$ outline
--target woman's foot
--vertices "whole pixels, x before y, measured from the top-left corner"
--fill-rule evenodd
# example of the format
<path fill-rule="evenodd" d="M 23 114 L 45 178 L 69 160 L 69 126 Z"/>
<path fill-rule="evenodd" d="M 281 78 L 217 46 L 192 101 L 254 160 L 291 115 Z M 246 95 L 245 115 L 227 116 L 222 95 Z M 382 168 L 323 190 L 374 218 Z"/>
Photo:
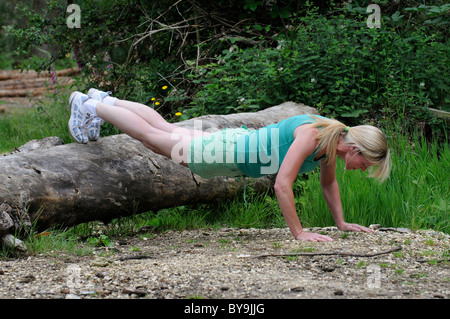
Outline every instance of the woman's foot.
<path fill-rule="evenodd" d="M 89 140 L 88 134 L 90 126 L 94 117 L 93 115 L 87 112 L 83 105 L 83 103 L 89 99 L 88 95 L 76 91 L 71 94 L 69 99 L 69 103 L 71 110 L 71 115 L 68 123 L 69 131 L 72 137 L 79 143 L 86 144 Z"/>
<path fill-rule="evenodd" d="M 112 93 L 110 91 L 106 92 L 94 88 L 90 88 L 92 89 L 89 89 L 88 94 L 87 94 L 90 98 L 103 102 L 104 98 L 111 96 Z"/>
<path fill-rule="evenodd" d="M 92 120 L 91 126 L 89 130 L 88 135 L 89 140 L 96 141 L 100 136 L 100 127 L 104 124 L 104 120 L 98 117 L 97 117 Z M 108 97 L 113 100 L 106 101 L 110 103 L 106 103 L 109 104 L 114 103 L 115 98 L 111 98 L 111 92 L 105 92 L 94 88 L 90 88 L 88 92 L 88 96 L 93 99 L 102 102 L 107 102 L 103 100 L 107 97 Z"/>

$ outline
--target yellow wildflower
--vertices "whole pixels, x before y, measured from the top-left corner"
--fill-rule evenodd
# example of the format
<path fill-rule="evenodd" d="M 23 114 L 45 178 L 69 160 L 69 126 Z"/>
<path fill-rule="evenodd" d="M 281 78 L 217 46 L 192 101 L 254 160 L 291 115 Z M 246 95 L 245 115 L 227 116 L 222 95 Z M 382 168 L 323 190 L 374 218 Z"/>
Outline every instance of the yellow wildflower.
<path fill-rule="evenodd" d="M 165 90 L 169 87 L 167 86 L 163 86 L 162 89 Z"/>
<path fill-rule="evenodd" d="M 176 114 L 175 112 L 175 116 L 180 116 L 183 114 L 181 112 L 177 112 Z"/>
<path fill-rule="evenodd" d="M 154 97 L 150 99 L 152 100 L 150 101 L 155 101 L 157 99 Z"/>
<path fill-rule="evenodd" d="M 160 102 L 155 102 L 156 107 L 158 105 L 160 105 Z"/>

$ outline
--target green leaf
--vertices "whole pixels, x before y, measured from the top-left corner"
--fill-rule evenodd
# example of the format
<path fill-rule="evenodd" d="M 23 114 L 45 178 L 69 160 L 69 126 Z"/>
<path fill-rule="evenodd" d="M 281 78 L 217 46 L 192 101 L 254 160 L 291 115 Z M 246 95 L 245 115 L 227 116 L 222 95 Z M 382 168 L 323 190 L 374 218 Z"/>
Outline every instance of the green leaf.
<path fill-rule="evenodd" d="M 290 13 L 291 9 L 288 7 L 284 7 L 279 10 L 279 14 L 281 18 L 286 19 L 290 17 Z"/>
<path fill-rule="evenodd" d="M 256 24 L 252 27 L 256 30 L 259 31 L 263 30 L 263 27 L 261 25 L 257 24 Z"/>
<path fill-rule="evenodd" d="M 398 11 L 396 11 L 391 17 L 393 21 L 396 21 L 394 22 L 401 20 L 402 17 L 404 17 L 404 15 L 400 15 L 400 12 Z"/>
<path fill-rule="evenodd" d="M 262 1 L 246 0 L 245 2 L 244 9 L 251 9 L 249 10 L 254 11 L 256 10 L 258 6 L 262 4 Z"/>
<path fill-rule="evenodd" d="M 419 9 L 415 7 L 410 7 L 412 8 L 405 8 L 404 11 L 418 12 L 419 10 Z"/>

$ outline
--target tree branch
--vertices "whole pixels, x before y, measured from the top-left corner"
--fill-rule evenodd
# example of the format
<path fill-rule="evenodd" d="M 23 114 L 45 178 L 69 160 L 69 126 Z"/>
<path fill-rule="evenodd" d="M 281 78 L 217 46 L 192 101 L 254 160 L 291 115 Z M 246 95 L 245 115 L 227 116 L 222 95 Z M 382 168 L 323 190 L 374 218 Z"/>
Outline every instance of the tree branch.
<path fill-rule="evenodd" d="M 373 253 L 363 253 L 341 252 L 340 251 L 334 252 L 308 252 L 286 253 L 263 254 L 254 256 L 241 256 L 241 258 L 256 258 L 277 257 L 300 256 L 309 256 L 332 255 L 342 256 L 363 257 L 372 257 L 390 253 L 398 251 L 403 247 L 399 246 L 392 249 L 382 251 Z"/>

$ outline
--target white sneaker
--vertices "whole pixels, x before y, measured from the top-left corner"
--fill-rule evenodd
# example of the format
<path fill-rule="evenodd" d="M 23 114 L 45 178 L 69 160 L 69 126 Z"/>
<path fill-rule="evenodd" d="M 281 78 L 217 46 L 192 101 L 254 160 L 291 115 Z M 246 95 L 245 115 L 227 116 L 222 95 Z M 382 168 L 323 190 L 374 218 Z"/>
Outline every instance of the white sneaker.
<path fill-rule="evenodd" d="M 98 117 L 93 117 L 93 118 L 88 129 L 87 135 L 88 133 L 88 139 L 92 141 L 95 141 L 99 139 L 100 135 L 101 126 L 104 124 L 104 120 Z"/>
<path fill-rule="evenodd" d="M 69 99 L 69 103 L 71 110 L 71 115 L 68 123 L 69 131 L 72 137 L 79 143 L 85 144 L 89 141 L 88 132 L 89 126 L 91 125 L 92 121 L 95 117 L 91 114 L 86 111 L 83 105 L 84 102 L 89 99 L 88 95 L 76 91 L 71 94 Z"/>
<path fill-rule="evenodd" d="M 109 91 L 107 92 L 105 92 L 94 88 L 90 88 L 88 92 L 88 96 L 93 99 L 100 101 L 103 101 L 104 98 L 111 95 L 113 93 Z"/>
<path fill-rule="evenodd" d="M 104 124 L 104 120 L 98 117 L 95 117 L 92 121 L 90 128 L 89 126 L 88 136 L 89 140 L 96 141 L 100 136 L 100 127 Z M 88 96 L 93 99 L 102 102 L 104 98 L 111 95 L 111 91 L 105 92 L 94 88 L 90 88 L 88 92 Z"/>

